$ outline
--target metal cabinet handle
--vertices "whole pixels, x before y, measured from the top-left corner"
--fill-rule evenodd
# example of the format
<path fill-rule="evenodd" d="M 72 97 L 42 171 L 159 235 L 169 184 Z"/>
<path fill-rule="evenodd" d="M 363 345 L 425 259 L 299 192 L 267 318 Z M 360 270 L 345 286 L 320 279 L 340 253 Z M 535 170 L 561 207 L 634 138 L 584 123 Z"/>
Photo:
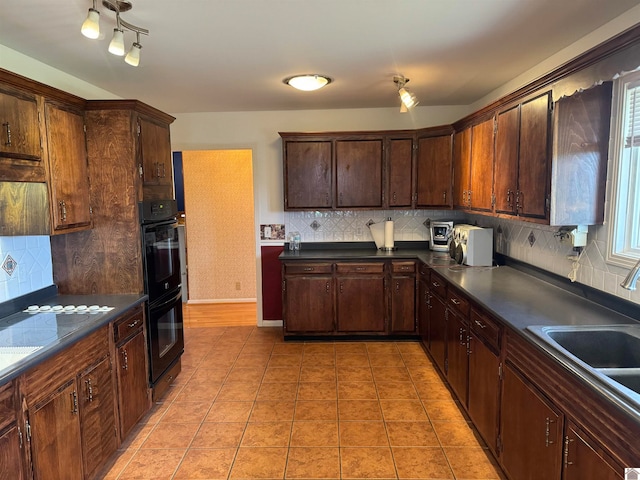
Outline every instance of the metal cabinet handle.
<path fill-rule="evenodd" d="M 519 190 L 517 190 L 516 193 L 516 212 L 523 209 L 522 201 L 523 193 Z"/>
<path fill-rule="evenodd" d="M 162 167 L 162 173 L 161 178 L 165 178 L 166 176 L 166 172 L 165 163 L 163 162 L 161 163 Z"/>
<path fill-rule="evenodd" d="M 455 305 L 460 305 L 461 303 L 460 301 L 454 298 L 450 298 L 450 301 Z"/>
<path fill-rule="evenodd" d="M 316 269 L 313 267 L 305 267 L 304 266 L 303 271 L 313 271 Z"/>
<path fill-rule="evenodd" d="M 433 283 L 432 281 L 432 285 L 437 288 L 438 287 L 440 287 L 440 284 L 438 282 L 434 281 Z"/>
<path fill-rule="evenodd" d="M 11 134 L 10 122 L 4 122 L 3 125 L 5 129 L 7 140 L 5 143 L 6 146 L 10 146 L 12 145 Z"/>
<path fill-rule="evenodd" d="M 396 293 L 399 293 L 400 291 L 400 285 L 398 281 L 396 281 L 395 288 Z"/>
<path fill-rule="evenodd" d="M 19 447 L 22 451 L 23 445 L 23 434 L 21 429 L 19 425 L 17 428 L 19 440 Z"/>
<path fill-rule="evenodd" d="M 555 423 L 555 420 L 553 420 L 546 416 L 545 442 L 545 446 L 548 447 L 556 442 L 552 440 L 550 438 L 550 425 L 551 423 Z"/>
<path fill-rule="evenodd" d="M 475 320 L 474 323 L 482 329 L 486 328 L 486 325 L 479 321 L 480 320 Z"/>
<path fill-rule="evenodd" d="M 365 271 L 366 269 L 366 267 L 365 267 L 359 266 L 361 267 L 355 267 L 355 270 L 358 271 Z"/>
<path fill-rule="evenodd" d="M 340 282 L 340 286 L 339 290 L 340 288 L 340 293 L 343 293 L 343 282 Z"/>
<path fill-rule="evenodd" d="M 392 194 L 392 198 L 394 202 L 397 201 L 397 196 L 396 192 L 393 192 Z"/>
<path fill-rule="evenodd" d="M 512 198 L 511 200 L 512 191 L 509 189 L 508 188 L 506 198 L 507 204 L 509 208 L 512 208 Z"/>
<path fill-rule="evenodd" d="M 464 328 L 462 327 L 460 327 L 459 332 L 459 341 L 460 345 L 466 345 L 464 339 Z"/>
<path fill-rule="evenodd" d="M 564 449 L 564 462 L 565 468 L 569 466 L 569 465 L 573 465 L 573 462 L 569 461 L 569 446 L 570 442 L 574 442 L 572 438 L 571 440 L 569 436 L 565 436 Z"/>
<path fill-rule="evenodd" d="M 465 205 L 466 205 L 467 201 L 466 202 L 467 195 L 467 191 L 465 190 L 463 190 L 462 195 L 462 204 Z"/>
<path fill-rule="evenodd" d="M 77 414 L 78 412 L 78 401 L 77 392 L 74 390 L 70 395 L 72 404 L 71 413 L 73 414 Z"/>
<path fill-rule="evenodd" d="M 330 282 L 327 281 L 326 283 L 325 290 L 326 288 L 326 293 L 329 294 L 330 292 Z"/>
<path fill-rule="evenodd" d="M 128 355 L 126 350 L 125 348 L 122 352 L 123 362 L 122 368 L 125 370 L 128 370 Z"/>
<path fill-rule="evenodd" d="M 472 338 L 471 335 L 467 334 L 466 340 L 467 354 L 467 355 L 471 355 L 473 353 L 471 347 L 471 342 Z"/>
<path fill-rule="evenodd" d="M 329 201 L 330 197 L 328 191 L 325 195 L 325 205 L 329 205 Z"/>
<path fill-rule="evenodd" d="M 447 202 L 447 194 L 446 190 L 444 191 L 443 192 L 443 203 L 446 204 Z"/>
<path fill-rule="evenodd" d="M 129 329 L 130 328 L 133 328 L 140 323 L 140 320 L 138 319 L 136 320 L 132 323 L 128 324 Z"/>
<path fill-rule="evenodd" d="M 467 205 L 470 207 L 472 203 L 472 192 L 470 189 L 468 192 L 467 201 Z"/>
<path fill-rule="evenodd" d="M 87 389 L 87 398 L 89 402 L 92 402 L 93 400 L 93 389 L 92 385 L 91 380 L 89 377 L 85 382 Z"/>
<path fill-rule="evenodd" d="M 60 201 L 59 202 L 60 211 L 61 215 L 61 219 L 64 223 L 65 220 L 66 222 L 67 216 L 66 204 L 64 200 Z"/>

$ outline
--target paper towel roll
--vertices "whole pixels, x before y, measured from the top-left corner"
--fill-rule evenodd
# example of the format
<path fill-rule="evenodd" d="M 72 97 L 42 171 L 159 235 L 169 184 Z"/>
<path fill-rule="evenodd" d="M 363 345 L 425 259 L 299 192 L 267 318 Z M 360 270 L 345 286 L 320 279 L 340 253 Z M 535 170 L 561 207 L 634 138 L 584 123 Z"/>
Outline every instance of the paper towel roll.
<path fill-rule="evenodd" d="M 384 247 L 388 249 L 394 247 L 394 223 L 392 220 L 388 220 L 385 222 L 384 239 Z"/>

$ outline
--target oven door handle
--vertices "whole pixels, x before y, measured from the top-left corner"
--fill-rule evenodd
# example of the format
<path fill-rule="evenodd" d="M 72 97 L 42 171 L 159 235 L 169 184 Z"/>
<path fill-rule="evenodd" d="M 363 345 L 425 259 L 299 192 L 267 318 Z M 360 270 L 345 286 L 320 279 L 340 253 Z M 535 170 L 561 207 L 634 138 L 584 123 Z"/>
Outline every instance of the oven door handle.
<path fill-rule="evenodd" d="M 181 284 L 180 284 L 175 288 L 179 288 L 176 294 L 171 296 L 172 297 L 168 299 L 159 304 L 149 304 L 149 308 L 150 312 L 154 311 L 159 310 L 171 304 L 176 302 L 181 296 L 182 292 L 181 291 Z"/>

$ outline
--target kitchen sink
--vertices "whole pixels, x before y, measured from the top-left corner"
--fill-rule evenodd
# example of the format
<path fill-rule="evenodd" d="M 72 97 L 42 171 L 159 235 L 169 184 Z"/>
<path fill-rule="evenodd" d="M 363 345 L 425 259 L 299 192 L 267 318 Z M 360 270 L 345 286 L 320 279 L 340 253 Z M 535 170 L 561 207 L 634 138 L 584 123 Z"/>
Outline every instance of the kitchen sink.
<path fill-rule="evenodd" d="M 526 328 L 546 344 L 553 353 L 570 361 L 589 373 L 591 378 L 601 385 L 612 391 L 629 399 L 635 404 L 640 406 L 640 324 L 626 324 L 624 325 L 604 325 L 530 326 Z"/>
<path fill-rule="evenodd" d="M 621 331 L 616 328 L 615 330 L 604 329 L 558 330 L 551 330 L 547 332 L 548 336 L 573 355 L 594 368 L 640 368 L 640 329 L 636 332 L 630 332 L 626 329 Z"/>

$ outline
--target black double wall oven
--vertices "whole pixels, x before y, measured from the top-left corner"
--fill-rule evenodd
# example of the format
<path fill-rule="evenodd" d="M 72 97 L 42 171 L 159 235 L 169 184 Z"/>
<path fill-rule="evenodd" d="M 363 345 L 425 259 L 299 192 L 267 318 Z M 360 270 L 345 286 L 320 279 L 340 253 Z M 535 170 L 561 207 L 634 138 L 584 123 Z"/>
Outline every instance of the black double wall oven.
<path fill-rule="evenodd" d="M 147 305 L 147 322 L 150 375 L 150 384 L 152 389 L 178 361 L 184 350 L 183 322 L 181 290 L 181 275 L 178 238 L 177 207 L 175 200 L 153 200 L 139 203 L 145 291 L 149 298 Z"/>

